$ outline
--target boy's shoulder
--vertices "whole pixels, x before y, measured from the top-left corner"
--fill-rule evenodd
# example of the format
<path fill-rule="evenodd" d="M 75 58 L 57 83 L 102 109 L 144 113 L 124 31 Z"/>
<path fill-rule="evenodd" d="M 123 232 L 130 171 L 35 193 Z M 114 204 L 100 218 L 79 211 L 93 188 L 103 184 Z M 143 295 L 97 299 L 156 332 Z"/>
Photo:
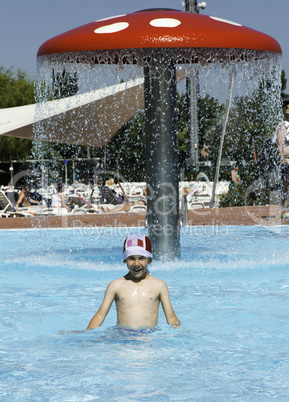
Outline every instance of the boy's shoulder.
<path fill-rule="evenodd" d="M 154 285 L 161 286 L 167 286 L 165 281 L 161 279 L 159 279 L 155 277 L 150 274 L 148 274 L 146 278 L 147 280 L 151 281 Z"/>
<path fill-rule="evenodd" d="M 116 290 L 120 287 L 124 280 L 124 277 L 123 277 L 113 280 L 108 284 L 107 289 L 112 290 Z"/>
<path fill-rule="evenodd" d="M 117 286 L 122 283 L 125 279 L 124 277 L 120 277 L 120 278 L 115 279 L 110 282 L 109 285 L 110 286 Z"/>

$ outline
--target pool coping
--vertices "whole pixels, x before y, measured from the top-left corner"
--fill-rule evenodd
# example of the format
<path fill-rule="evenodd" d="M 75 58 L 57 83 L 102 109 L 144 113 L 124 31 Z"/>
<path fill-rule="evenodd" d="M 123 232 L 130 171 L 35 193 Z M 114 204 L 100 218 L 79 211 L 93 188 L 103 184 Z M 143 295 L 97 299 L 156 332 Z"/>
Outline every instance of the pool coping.
<path fill-rule="evenodd" d="M 81 215 L 72 214 L 60 216 L 41 216 L 0 218 L 0 229 L 16 229 L 39 228 L 66 228 L 89 227 L 145 227 L 145 213 L 141 212 L 135 213 L 123 212 L 121 213 L 102 213 L 92 213 Z M 242 225 L 246 226 L 255 225 L 265 226 L 280 225 L 285 225 L 289 224 L 289 218 L 281 219 L 281 208 L 277 205 L 271 205 L 267 206 L 258 206 L 236 207 L 196 209 L 188 211 L 188 218 L 187 225 L 192 226 L 207 225 L 212 226 L 235 225 Z"/>

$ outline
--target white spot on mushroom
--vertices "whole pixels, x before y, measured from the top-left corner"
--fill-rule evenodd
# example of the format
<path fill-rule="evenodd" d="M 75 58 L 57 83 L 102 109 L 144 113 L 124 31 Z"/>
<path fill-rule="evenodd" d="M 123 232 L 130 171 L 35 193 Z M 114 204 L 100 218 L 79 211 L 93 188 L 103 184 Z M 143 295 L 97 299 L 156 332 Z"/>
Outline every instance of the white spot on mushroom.
<path fill-rule="evenodd" d="M 159 19 L 155 19 L 151 21 L 150 20 L 150 25 L 154 26 L 155 27 L 167 27 L 171 28 L 176 27 L 182 23 L 179 20 L 171 18 L 157 18 Z"/>
<path fill-rule="evenodd" d="M 233 25 L 237 26 L 241 26 L 243 25 L 235 22 L 234 22 L 224 19 L 216 17 L 214 17 L 210 16 L 210 18 L 215 20 L 218 21 Z"/>
<path fill-rule="evenodd" d="M 103 26 L 98 28 L 93 31 L 98 34 L 109 33 L 113 33 L 121 31 L 127 28 L 130 25 L 126 22 L 120 22 L 112 24 Z"/>

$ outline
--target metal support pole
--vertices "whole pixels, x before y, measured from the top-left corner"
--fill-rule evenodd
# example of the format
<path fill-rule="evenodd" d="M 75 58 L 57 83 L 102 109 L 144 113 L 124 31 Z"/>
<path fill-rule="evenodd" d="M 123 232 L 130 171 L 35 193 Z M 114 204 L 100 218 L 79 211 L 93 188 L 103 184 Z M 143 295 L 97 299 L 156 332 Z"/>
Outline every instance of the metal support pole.
<path fill-rule="evenodd" d="M 9 170 L 10 172 L 10 182 L 11 186 L 14 186 L 13 179 L 13 173 L 14 171 L 13 164 L 11 161 Z"/>
<path fill-rule="evenodd" d="M 72 161 L 73 167 L 73 187 L 75 191 L 75 161 L 74 160 Z"/>
<path fill-rule="evenodd" d="M 146 159 L 147 181 L 147 206 L 148 230 L 152 243 L 154 257 L 158 259 L 171 259 L 180 256 L 179 204 L 178 168 L 177 133 L 177 118 L 176 113 L 177 109 L 176 98 L 176 70 L 173 61 L 161 58 L 155 59 L 148 65 L 144 67 L 145 82 L 144 86 L 145 92 L 146 136 Z"/>
<path fill-rule="evenodd" d="M 68 180 L 67 179 L 67 165 L 65 162 L 65 185 L 67 189 Z"/>
<path fill-rule="evenodd" d="M 216 166 L 215 174 L 212 192 L 211 201 L 211 207 L 214 207 L 216 203 L 215 197 L 217 185 L 218 183 L 220 166 L 221 162 L 223 145 L 229 114 L 232 97 L 233 88 L 235 75 L 235 71 L 233 67 L 230 73 L 230 79 L 228 93 L 226 105 L 224 121 L 221 135 Z"/>
<path fill-rule="evenodd" d="M 44 179 L 45 172 L 45 167 L 43 164 L 41 167 L 41 173 L 42 171 L 41 178 L 41 187 L 42 191 L 44 188 L 45 177 Z"/>
<path fill-rule="evenodd" d="M 185 10 L 186 12 L 199 13 L 198 2 L 197 0 L 185 0 Z"/>
<path fill-rule="evenodd" d="M 204 9 L 206 8 L 206 4 L 204 1 L 200 3 L 198 3 L 198 0 L 185 0 L 185 2 L 183 2 L 184 8 L 186 12 L 199 13 L 199 9 L 201 8 Z"/>
<path fill-rule="evenodd" d="M 198 84 L 198 72 L 195 68 L 191 76 L 192 77 L 187 77 L 186 81 L 188 102 L 189 109 L 188 118 L 188 131 L 190 134 L 190 150 L 191 158 L 194 164 L 197 165 L 199 161 L 199 150 L 198 127 L 198 91 L 199 93 Z"/>
<path fill-rule="evenodd" d="M 190 153 L 193 164 L 197 166 L 199 161 L 198 142 L 198 109 L 197 105 L 198 97 L 198 73 L 195 68 L 191 77 L 186 77 L 186 87 L 188 103 L 189 110 L 188 117 L 188 132 L 190 135 Z M 199 5 L 197 0 L 185 0 L 185 11 L 193 13 L 199 13 Z"/>
<path fill-rule="evenodd" d="M 104 163 L 102 164 L 104 164 L 103 168 L 106 175 L 106 168 L 107 158 L 106 145 L 104 148 L 104 155 L 103 159 Z"/>

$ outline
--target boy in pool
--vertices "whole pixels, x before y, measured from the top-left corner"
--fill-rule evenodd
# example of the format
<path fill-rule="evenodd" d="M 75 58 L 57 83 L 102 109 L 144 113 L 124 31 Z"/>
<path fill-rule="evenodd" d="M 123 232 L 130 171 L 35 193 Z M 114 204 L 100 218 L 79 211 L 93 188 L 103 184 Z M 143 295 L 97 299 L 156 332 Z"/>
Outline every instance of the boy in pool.
<path fill-rule="evenodd" d="M 168 325 L 179 326 L 180 322 L 175 314 L 170 301 L 169 292 L 165 282 L 151 276 L 148 270 L 148 265 L 152 262 L 151 245 L 149 238 L 144 235 L 133 234 L 127 237 L 124 243 L 123 258 L 123 262 L 126 263 L 129 271 L 124 277 L 112 281 L 107 287 L 103 301 L 98 311 L 91 319 L 87 328 L 88 330 L 101 326 L 114 300 L 115 301 L 117 312 L 117 325 L 122 327 L 135 329 L 140 328 L 151 328 L 157 326 L 159 305 L 161 303 Z"/>

